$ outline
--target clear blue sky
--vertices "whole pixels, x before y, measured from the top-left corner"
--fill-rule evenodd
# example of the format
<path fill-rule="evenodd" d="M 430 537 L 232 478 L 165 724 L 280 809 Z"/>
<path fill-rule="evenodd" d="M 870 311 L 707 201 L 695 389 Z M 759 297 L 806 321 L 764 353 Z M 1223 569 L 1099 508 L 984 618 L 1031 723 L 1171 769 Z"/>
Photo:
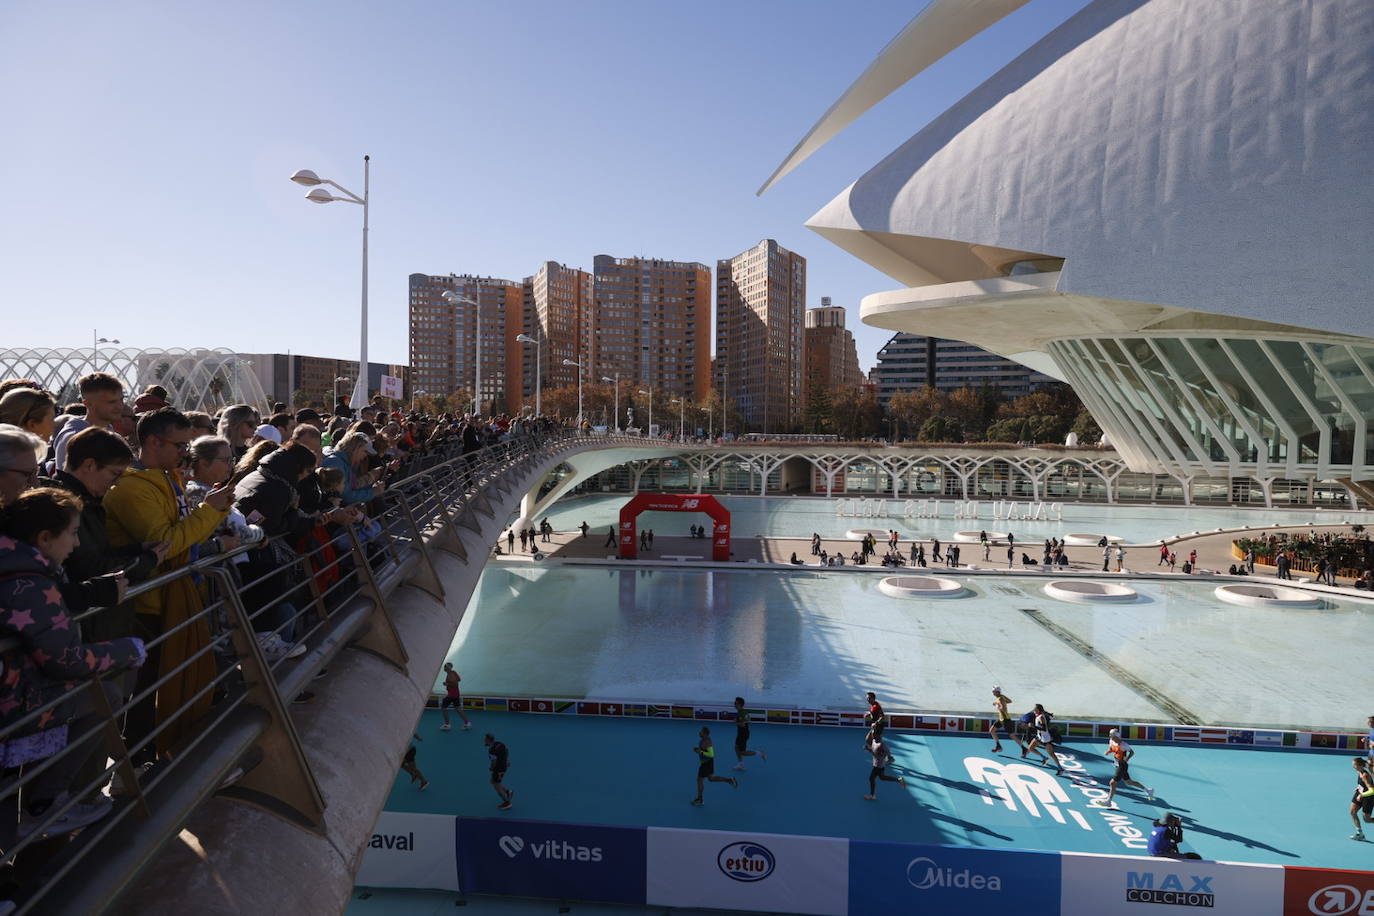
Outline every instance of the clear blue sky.
<path fill-rule="evenodd" d="M 12 0 L 0 5 L 0 346 L 90 346 L 92 328 L 136 347 L 211 346 L 356 358 L 361 207 L 310 204 L 287 176 L 306 167 L 362 193 L 362 155 L 372 155 L 371 359 L 403 363 L 407 358 L 407 277 L 411 272 L 484 274 L 519 280 L 547 259 L 590 269 L 595 253 L 716 262 L 771 236 L 809 259 L 809 306 L 828 294 L 848 309 L 865 369 L 888 335 L 857 321 L 861 296 L 898 285 L 802 227 L 805 220 L 901 142 L 1076 10 L 1085 0 L 1034 0 L 875 108 L 761 199 L 753 193 L 823 112 L 924 4 L 917 2 L 797 0 L 672 3 L 647 0 L 358 2 L 82 2 Z"/>

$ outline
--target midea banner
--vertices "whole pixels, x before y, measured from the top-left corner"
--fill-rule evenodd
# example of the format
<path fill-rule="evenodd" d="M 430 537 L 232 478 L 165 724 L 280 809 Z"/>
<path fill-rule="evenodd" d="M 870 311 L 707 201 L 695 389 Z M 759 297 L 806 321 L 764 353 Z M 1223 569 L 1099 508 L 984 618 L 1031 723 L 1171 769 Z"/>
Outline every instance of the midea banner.
<path fill-rule="evenodd" d="M 1058 916 L 1061 901 L 1059 853 L 861 841 L 850 841 L 850 913 L 980 913 L 1013 912 L 1021 916 Z M 1105 916 L 1111 909 L 1094 915 Z"/>
<path fill-rule="evenodd" d="M 802 914 L 833 914 L 843 916 L 848 913 L 849 843 L 847 839 L 750 833 L 723 832 L 648 827 L 646 901 L 651 906 L 708 908 Z"/>
<path fill-rule="evenodd" d="M 1063 853 L 1061 857 L 1063 898 L 1061 904 L 1062 916 L 1103 916 L 1104 912 L 1129 916 L 1159 916 L 1164 913 L 1192 911 L 1209 916 L 1282 916 L 1284 895 L 1284 870 L 1283 866 L 1212 862 L 1197 860 Z"/>
<path fill-rule="evenodd" d="M 361 886 L 459 890 L 455 844 L 455 816 L 383 811 L 377 822 L 354 882 Z"/>

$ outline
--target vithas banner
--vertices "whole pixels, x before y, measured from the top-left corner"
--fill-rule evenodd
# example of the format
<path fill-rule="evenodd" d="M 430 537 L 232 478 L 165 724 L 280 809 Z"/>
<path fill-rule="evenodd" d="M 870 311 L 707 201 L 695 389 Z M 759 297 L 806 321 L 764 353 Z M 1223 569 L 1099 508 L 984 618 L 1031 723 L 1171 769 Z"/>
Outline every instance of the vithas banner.
<path fill-rule="evenodd" d="M 475 818 L 459 818 L 458 835 L 459 870 L 465 892 L 590 900 L 643 905 L 645 901 L 645 827 L 617 827 Z"/>

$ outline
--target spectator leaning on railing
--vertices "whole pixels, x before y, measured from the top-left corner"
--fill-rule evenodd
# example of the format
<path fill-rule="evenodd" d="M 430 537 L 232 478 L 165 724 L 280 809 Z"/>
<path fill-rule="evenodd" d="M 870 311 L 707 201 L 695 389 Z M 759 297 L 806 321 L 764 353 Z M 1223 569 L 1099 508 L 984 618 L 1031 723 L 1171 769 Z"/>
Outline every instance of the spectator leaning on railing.
<path fill-rule="evenodd" d="M 294 641 L 294 617 L 309 599 L 308 594 L 292 593 L 303 577 L 290 543 L 308 533 L 316 526 L 317 518 L 299 510 L 298 482 L 314 472 L 315 456 L 307 447 L 298 444 L 269 453 L 255 470 L 238 483 L 235 493 L 239 509 L 249 517 L 261 517 L 260 525 L 269 538 L 278 538 L 261 545 L 250 553 L 250 561 L 242 576 L 249 582 L 267 578 L 248 589 L 244 597 L 252 613 L 276 600 L 272 609 L 254 618 L 254 629 L 261 633 L 275 632 L 288 645 Z"/>
<path fill-rule="evenodd" d="M 337 447 L 326 451 L 323 466 L 338 468 L 344 475 L 343 504 L 348 505 L 367 502 L 384 493 L 385 483 L 374 482 L 379 475 L 365 470 L 369 453 L 370 437 L 361 431 L 345 435 Z"/>
<path fill-rule="evenodd" d="M 69 689 L 72 682 L 141 665 L 145 659 L 143 642 L 133 637 L 105 642 L 84 642 L 62 598 L 63 564 L 79 539 L 81 500 L 65 490 L 50 488 L 30 489 L 0 509 L 0 637 L 18 638 L 20 646 L 3 654 L 4 677 L 0 679 L 0 729 L 15 726 Z M 0 743 L 0 765 L 7 769 L 50 757 L 89 734 L 97 723 L 89 697 L 81 694 L 40 714 L 35 721 Z M 55 803 L 65 804 L 72 779 L 90 753 L 73 750 L 36 777 L 27 789 L 17 831 L 20 839 L 38 827 L 42 815 Z M 94 805 L 76 804 L 47 829 L 49 833 L 71 831 L 101 818 L 110 809 L 107 798 Z"/>
<path fill-rule="evenodd" d="M 78 613 L 94 606 L 107 609 L 83 623 L 83 631 L 89 639 L 105 639 L 135 635 L 131 609 L 119 609 L 129 582 L 145 579 L 162 559 L 167 545 L 158 543 L 131 544 L 116 548 L 109 543 L 103 497 L 133 461 L 133 455 L 124 440 L 110 431 L 92 427 L 81 431 L 69 440 L 66 455 L 67 467 L 40 483 L 65 490 L 80 498 L 82 505 L 79 529 L 80 540 L 63 565 L 70 584 L 63 592 L 69 606 Z"/>
<path fill-rule="evenodd" d="M 159 567 L 159 574 L 185 565 L 196 558 L 197 548 L 223 521 L 234 496 L 227 486 L 211 491 L 199 507 L 190 508 L 179 468 L 189 448 L 190 421 L 171 407 L 144 415 L 138 423 L 139 461 L 121 476 L 104 498 L 111 544 L 117 546 L 169 541 L 167 557 Z M 140 627 L 151 639 L 198 615 L 204 604 L 193 577 L 183 576 L 137 597 L 135 607 Z M 155 664 L 149 665 L 140 681 L 141 688 L 179 667 L 209 643 L 208 623 L 203 618 L 177 631 L 154 650 Z M 159 689 L 156 697 L 157 721 L 161 722 L 214 678 L 215 662 L 208 653 L 192 661 Z M 209 695 L 197 699 L 194 709 L 158 737 L 159 752 L 167 749 L 210 704 Z"/>

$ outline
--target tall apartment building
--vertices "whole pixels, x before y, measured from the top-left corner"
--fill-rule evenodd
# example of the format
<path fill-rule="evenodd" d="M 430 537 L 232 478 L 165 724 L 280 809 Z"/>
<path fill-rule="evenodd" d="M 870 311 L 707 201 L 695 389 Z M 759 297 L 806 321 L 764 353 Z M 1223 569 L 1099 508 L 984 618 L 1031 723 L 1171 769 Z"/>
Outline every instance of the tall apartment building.
<path fill-rule="evenodd" d="M 588 363 L 588 383 L 619 374 L 621 383 L 645 387 L 695 400 L 705 399 L 710 387 L 710 267 L 701 263 L 597 255 L 594 260 L 593 305 L 585 320 Z"/>
<path fill-rule="evenodd" d="M 893 394 L 928 386 L 947 392 L 966 387 L 977 388 L 988 382 L 999 388 L 1004 396 L 1012 398 L 1027 394 L 1054 379 L 1019 363 L 985 349 L 960 341 L 900 332 L 894 335 L 877 353 L 877 364 L 869 378 L 877 384 L 879 401 L 885 408 Z"/>
<path fill-rule="evenodd" d="M 792 430 L 800 421 L 803 370 L 802 337 L 806 289 L 806 259 L 780 246 L 775 240 L 765 239 L 749 250 L 717 262 L 716 339 L 717 371 L 715 384 L 723 399 L 734 400 L 747 428 L 739 432 L 771 432 Z"/>
<path fill-rule="evenodd" d="M 410 351 L 413 390 L 447 396 L 458 390 L 475 391 L 480 369 L 480 399 L 483 410 L 518 412 L 524 384 L 521 344 L 514 338 L 524 330 L 525 288 L 521 282 L 468 275 L 439 275 L 411 274 L 409 279 Z M 449 291 L 468 301 L 449 301 L 442 296 Z"/>
<path fill-rule="evenodd" d="M 807 310 L 805 314 L 804 345 L 803 406 L 816 388 L 829 391 L 845 388 L 856 388 L 863 384 L 864 378 L 859 366 L 855 341 L 851 332 L 845 327 L 846 311 L 843 307 L 832 307 L 830 297 L 821 297 L 821 307 Z"/>
<path fill-rule="evenodd" d="M 589 342 L 589 319 L 593 294 L 593 274 L 548 260 L 535 274 L 524 281 L 526 333 L 540 342 L 538 351 L 531 345 L 521 357 L 528 371 L 529 382 L 524 385 L 526 397 L 533 397 L 535 361 L 540 361 L 543 388 L 574 386 L 578 383 L 578 367 L 564 365 L 564 359 L 586 364 L 583 358 Z M 584 384 L 591 381 L 590 373 L 583 373 Z"/>

